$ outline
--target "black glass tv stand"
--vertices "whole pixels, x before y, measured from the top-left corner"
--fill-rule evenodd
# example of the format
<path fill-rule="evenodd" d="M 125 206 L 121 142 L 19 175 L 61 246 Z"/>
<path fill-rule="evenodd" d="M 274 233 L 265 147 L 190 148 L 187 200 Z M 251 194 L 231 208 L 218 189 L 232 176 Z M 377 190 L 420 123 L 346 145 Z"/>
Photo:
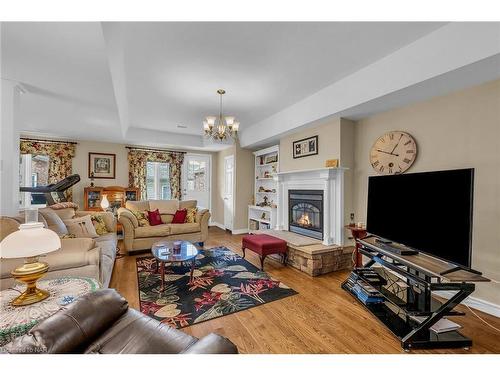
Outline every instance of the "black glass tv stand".
<path fill-rule="evenodd" d="M 388 250 L 378 242 L 373 235 L 357 240 L 360 252 L 369 259 L 361 268 L 374 270 L 386 279 L 387 283 L 375 283 L 365 280 L 383 296 L 383 302 L 364 304 L 367 309 L 399 339 L 404 350 L 419 349 L 450 348 L 469 348 L 472 344 L 472 340 L 461 334 L 458 330 L 441 333 L 436 333 L 430 328 L 444 317 L 462 315 L 466 315 L 453 309 L 475 290 L 475 282 L 486 282 L 490 280 L 470 270 L 457 270 L 445 275 L 440 274 L 454 267 L 441 259 L 422 253 L 411 255 L 398 254 Z M 456 293 L 449 300 L 437 299 L 431 294 L 436 291 L 451 291 Z M 352 283 L 349 279 L 342 283 L 342 288 L 350 293 L 363 304 L 362 300 L 352 288 Z M 354 268 L 353 273 L 362 274 L 361 269 Z"/>

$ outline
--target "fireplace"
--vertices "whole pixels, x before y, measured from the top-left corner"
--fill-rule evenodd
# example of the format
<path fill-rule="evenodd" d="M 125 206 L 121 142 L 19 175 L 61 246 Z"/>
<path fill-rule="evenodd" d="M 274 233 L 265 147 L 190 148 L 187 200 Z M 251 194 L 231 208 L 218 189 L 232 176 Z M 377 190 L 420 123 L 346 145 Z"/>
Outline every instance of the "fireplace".
<path fill-rule="evenodd" d="M 289 190 L 288 202 L 289 212 L 289 231 L 321 240 L 323 239 L 323 190 Z"/>

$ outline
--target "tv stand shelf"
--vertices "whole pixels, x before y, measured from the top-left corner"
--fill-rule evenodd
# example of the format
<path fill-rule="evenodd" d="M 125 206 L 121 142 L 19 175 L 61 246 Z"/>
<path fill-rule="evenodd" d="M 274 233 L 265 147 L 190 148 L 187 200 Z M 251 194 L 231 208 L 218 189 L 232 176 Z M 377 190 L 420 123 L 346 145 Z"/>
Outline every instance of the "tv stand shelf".
<path fill-rule="evenodd" d="M 352 271 L 359 278 L 368 283 L 383 295 L 384 301 L 380 303 L 365 304 L 366 308 L 397 337 L 401 340 L 402 347 L 406 350 L 414 349 L 445 348 L 466 348 L 472 346 L 472 341 L 457 331 L 436 333 L 429 329 L 443 317 L 461 315 L 465 314 L 453 310 L 456 306 L 474 291 L 475 285 L 471 282 L 485 282 L 490 280 L 472 271 L 460 270 L 444 275 L 440 274 L 454 266 L 442 260 L 423 253 L 413 255 L 401 255 L 390 251 L 379 243 L 373 235 L 357 240 L 360 253 L 369 258 L 362 268 L 371 268 L 384 278 L 386 282 L 382 284 L 370 283 L 356 268 Z M 456 292 L 454 296 L 447 300 L 441 301 L 432 296 L 432 291 L 451 291 Z M 342 288 L 357 298 L 356 293 L 350 289 L 347 280 L 342 284 Z"/>

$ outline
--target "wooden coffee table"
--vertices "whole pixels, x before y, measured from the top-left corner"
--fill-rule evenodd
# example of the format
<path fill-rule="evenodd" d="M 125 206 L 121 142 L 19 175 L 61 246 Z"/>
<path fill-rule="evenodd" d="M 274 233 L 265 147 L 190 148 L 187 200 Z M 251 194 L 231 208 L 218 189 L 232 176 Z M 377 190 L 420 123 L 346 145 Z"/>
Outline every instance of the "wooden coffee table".
<path fill-rule="evenodd" d="M 161 285 L 160 292 L 164 291 L 165 277 L 165 268 L 166 264 L 170 265 L 177 263 L 182 263 L 191 261 L 191 269 L 189 283 L 191 283 L 193 279 L 193 275 L 195 267 L 196 256 L 198 255 L 199 251 L 191 242 L 185 241 L 181 241 L 180 247 L 178 250 L 174 250 L 174 241 L 160 241 L 153 244 L 151 251 L 157 262 L 157 273 L 160 262 L 161 266 Z"/>

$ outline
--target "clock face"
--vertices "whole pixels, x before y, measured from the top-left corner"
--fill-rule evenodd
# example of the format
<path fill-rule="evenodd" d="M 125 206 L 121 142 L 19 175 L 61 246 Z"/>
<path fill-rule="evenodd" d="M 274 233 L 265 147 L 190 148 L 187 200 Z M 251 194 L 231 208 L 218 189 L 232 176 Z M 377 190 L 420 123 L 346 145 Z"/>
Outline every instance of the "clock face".
<path fill-rule="evenodd" d="M 378 138 L 375 142 L 370 152 L 370 162 L 373 168 L 380 174 L 399 174 L 408 170 L 415 160 L 417 153 L 417 148 L 416 143 L 412 136 L 407 133 L 398 131 L 391 131 Z"/>

